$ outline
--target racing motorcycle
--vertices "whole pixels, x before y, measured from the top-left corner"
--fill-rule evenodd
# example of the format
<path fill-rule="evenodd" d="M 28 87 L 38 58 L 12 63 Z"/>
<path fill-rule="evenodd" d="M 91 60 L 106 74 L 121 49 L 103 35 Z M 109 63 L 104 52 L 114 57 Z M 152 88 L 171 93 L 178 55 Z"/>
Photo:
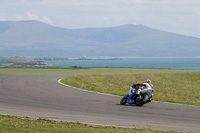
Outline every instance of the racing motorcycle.
<path fill-rule="evenodd" d="M 152 88 L 153 89 L 143 89 L 141 86 L 137 86 L 134 92 L 135 93 L 132 93 L 129 97 L 129 94 L 128 94 L 121 99 L 120 103 L 121 105 L 125 105 L 126 103 L 131 104 L 133 104 L 137 106 L 142 106 L 147 103 L 151 102 L 153 94 L 156 91 Z"/>

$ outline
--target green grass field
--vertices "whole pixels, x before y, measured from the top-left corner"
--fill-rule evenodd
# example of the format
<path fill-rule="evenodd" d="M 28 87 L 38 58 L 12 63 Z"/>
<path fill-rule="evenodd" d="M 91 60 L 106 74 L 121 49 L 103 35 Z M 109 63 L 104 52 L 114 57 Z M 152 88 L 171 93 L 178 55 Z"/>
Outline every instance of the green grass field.
<path fill-rule="evenodd" d="M 167 132 L 163 131 L 159 131 L 148 129 L 138 129 L 122 128 L 106 126 L 99 126 L 84 124 L 77 123 L 61 122 L 51 120 L 43 119 L 34 119 L 26 117 L 22 117 L 8 116 L 0 115 L 0 132 L 3 133 L 179 133 L 177 132 L 169 131 Z"/>
<path fill-rule="evenodd" d="M 125 68 L 77 68 L 71 67 L 73 68 L 61 67 L 0 67 L 0 75 L 64 75 L 68 76 L 75 75 L 115 75 L 134 74 L 178 74 L 185 73 L 196 74 L 200 74 L 200 71 L 192 70 L 177 70 L 159 69 L 143 69 Z"/>
<path fill-rule="evenodd" d="M 68 77 L 62 80 L 63 83 L 80 88 L 99 92 L 117 95 L 121 95 L 122 96 L 127 94 L 131 85 L 134 83 L 141 83 L 145 81 L 147 79 L 151 79 L 153 84 L 156 91 L 154 96 L 153 99 L 157 101 L 169 102 L 185 104 L 194 105 L 200 106 L 200 74 L 186 74 L 182 73 L 180 74 L 141 74 L 119 75 L 104 75 L 74 76 Z"/>

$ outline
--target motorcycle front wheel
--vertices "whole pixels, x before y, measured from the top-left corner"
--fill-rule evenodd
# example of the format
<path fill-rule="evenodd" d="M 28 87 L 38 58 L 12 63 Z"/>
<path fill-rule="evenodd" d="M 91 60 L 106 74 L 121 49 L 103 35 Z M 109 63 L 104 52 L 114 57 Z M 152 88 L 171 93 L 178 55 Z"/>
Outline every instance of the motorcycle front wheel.
<path fill-rule="evenodd" d="M 122 98 L 120 102 L 121 105 L 125 105 L 127 103 L 127 99 L 129 96 L 129 94 L 128 94 Z"/>

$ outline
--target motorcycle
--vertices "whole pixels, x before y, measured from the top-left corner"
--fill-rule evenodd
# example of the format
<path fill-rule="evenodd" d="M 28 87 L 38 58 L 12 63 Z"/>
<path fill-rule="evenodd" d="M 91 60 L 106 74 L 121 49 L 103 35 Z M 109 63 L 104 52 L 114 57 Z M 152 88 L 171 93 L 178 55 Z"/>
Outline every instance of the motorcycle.
<path fill-rule="evenodd" d="M 125 105 L 126 103 L 131 104 L 133 104 L 137 106 L 142 106 L 147 103 L 151 102 L 153 94 L 156 91 L 152 88 L 153 89 L 144 89 L 140 86 L 137 86 L 134 92 L 129 96 L 129 94 L 128 94 L 121 99 L 120 103 L 121 105 Z"/>

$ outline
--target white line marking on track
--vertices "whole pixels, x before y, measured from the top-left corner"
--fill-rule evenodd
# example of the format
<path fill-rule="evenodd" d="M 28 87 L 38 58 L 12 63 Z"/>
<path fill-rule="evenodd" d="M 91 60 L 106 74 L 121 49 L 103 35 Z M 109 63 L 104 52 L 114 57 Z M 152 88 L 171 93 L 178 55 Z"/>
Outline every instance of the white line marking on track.
<path fill-rule="evenodd" d="M 59 79 L 57 82 L 62 85 L 65 86 L 75 89 L 87 92 L 94 93 L 98 94 L 111 96 L 118 97 L 123 97 L 121 96 L 115 95 L 103 93 L 91 91 L 79 88 L 74 87 L 63 83 L 60 81 L 63 79 Z"/>

